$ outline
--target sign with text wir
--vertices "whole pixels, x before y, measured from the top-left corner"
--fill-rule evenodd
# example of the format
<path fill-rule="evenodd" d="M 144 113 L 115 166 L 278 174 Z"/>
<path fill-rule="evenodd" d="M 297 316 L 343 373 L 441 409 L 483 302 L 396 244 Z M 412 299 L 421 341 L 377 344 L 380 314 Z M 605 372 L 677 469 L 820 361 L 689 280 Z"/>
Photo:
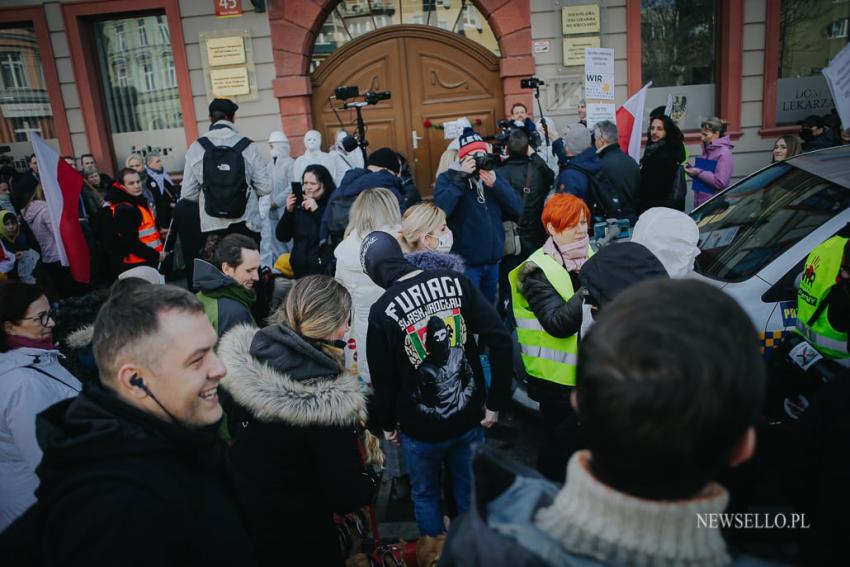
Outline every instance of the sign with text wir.
<path fill-rule="evenodd" d="M 585 100 L 598 100 L 611 101 L 615 99 L 614 86 L 614 50 L 610 48 L 586 48 L 585 53 Z"/>

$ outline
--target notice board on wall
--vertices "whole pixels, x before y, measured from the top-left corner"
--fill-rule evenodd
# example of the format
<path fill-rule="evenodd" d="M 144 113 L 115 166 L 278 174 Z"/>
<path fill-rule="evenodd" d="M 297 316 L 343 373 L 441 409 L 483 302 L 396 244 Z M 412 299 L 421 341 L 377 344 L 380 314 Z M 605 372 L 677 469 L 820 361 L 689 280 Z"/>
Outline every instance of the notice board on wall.
<path fill-rule="evenodd" d="M 203 32 L 199 34 L 201 56 L 205 82 L 205 87 L 208 98 L 226 97 L 238 102 L 258 100 L 258 89 L 252 47 L 250 30 L 223 30 L 212 32 Z"/>

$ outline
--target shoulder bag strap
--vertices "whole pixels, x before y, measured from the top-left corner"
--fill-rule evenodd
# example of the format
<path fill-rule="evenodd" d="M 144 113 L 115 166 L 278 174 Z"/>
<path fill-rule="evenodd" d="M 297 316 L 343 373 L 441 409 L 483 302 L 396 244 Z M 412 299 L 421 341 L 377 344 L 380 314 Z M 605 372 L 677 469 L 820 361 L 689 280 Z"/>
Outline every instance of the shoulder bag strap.
<path fill-rule="evenodd" d="M 23 367 L 34 370 L 39 373 L 44 375 L 53 380 L 62 384 L 78 393 L 82 391 L 81 390 L 56 377 L 33 364 Z"/>

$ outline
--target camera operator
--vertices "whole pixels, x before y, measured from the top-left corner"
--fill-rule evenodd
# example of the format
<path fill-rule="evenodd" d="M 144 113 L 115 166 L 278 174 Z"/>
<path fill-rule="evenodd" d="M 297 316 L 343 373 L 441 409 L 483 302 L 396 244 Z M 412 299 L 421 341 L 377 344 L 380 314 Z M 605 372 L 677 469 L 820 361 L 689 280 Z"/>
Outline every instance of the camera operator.
<path fill-rule="evenodd" d="M 541 134 L 538 130 L 534 122 L 530 117 L 526 106 L 522 103 L 516 102 L 511 108 L 511 115 L 507 118 L 514 123 L 510 125 L 510 128 L 522 126 L 528 130 L 530 143 L 535 150 L 540 147 L 543 142 Z"/>
<path fill-rule="evenodd" d="M 499 305 L 500 312 L 506 307 L 510 296 L 510 286 L 508 280 L 508 273 L 544 244 L 547 236 L 541 217 L 546 198 L 553 185 L 554 174 L 540 154 L 530 146 L 528 129 L 522 127 L 514 127 L 509 132 L 506 145 L 508 157 L 496 171 L 510 184 L 522 202 L 522 210 L 516 225 L 506 227 L 506 244 L 500 268 Z"/>
<path fill-rule="evenodd" d="M 522 211 L 522 200 L 505 179 L 492 170 L 498 166 L 498 157 L 488 153 L 490 148 L 472 128 L 465 128 L 459 139 L 458 160 L 436 179 L 434 202 L 446 213 L 449 227 L 454 235 L 453 253 L 460 255 L 466 262 L 465 273 L 491 302 L 495 304 L 498 279 L 498 265 L 504 253 L 505 235 L 502 223 L 506 220 L 517 221 Z"/>

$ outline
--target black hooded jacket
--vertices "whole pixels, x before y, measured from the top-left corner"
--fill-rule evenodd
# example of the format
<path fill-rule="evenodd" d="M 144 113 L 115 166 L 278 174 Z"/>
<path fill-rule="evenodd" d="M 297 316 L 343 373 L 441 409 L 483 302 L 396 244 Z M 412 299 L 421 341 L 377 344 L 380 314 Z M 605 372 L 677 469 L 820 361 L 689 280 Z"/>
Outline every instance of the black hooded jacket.
<path fill-rule="evenodd" d="M 686 158 L 685 147 L 681 142 L 670 140 L 663 140 L 657 143 L 647 145 L 644 155 L 640 163 L 640 185 L 638 209 L 638 214 L 650 208 L 660 206 L 681 209 L 678 203 L 674 202 L 673 190 L 676 175 L 679 167 Z"/>
<path fill-rule="evenodd" d="M 152 565 L 169 566 L 254 565 L 254 555 L 224 466 L 223 448 L 213 427 L 202 430 L 192 430 L 165 422 L 127 404 L 97 383 L 88 383 L 79 397 L 56 404 L 37 417 L 37 432 L 44 456 L 37 470 L 41 483 L 36 493 L 39 502 L 0 536 L 0 553 L 6 566 L 19 564 L 76 566 L 113 565 L 148 567 Z"/>
<path fill-rule="evenodd" d="M 320 229 L 323 216 L 331 196 L 326 190 L 317 202 L 319 208 L 312 212 L 304 209 L 301 205 L 297 205 L 291 213 L 284 207 L 281 219 L 276 228 L 276 238 L 282 242 L 292 240 L 293 244 L 290 259 L 290 263 L 296 278 L 312 275 L 328 273 L 329 263 L 333 258 L 331 249 L 324 250 L 320 242 Z"/>
<path fill-rule="evenodd" d="M 231 456 L 239 499 L 261 565 L 343 565 L 332 514 L 353 512 L 370 502 L 375 490 L 375 483 L 366 473 L 358 452 L 356 430 L 358 422 L 366 420 L 366 401 L 356 376 L 342 373 L 338 361 L 283 325 L 270 326 L 258 331 L 245 325 L 236 327 L 221 339 L 218 351 L 229 372 L 222 384 L 238 405 L 228 419 L 238 424 Z"/>
<path fill-rule="evenodd" d="M 514 189 L 523 201 L 522 213 L 519 219 L 519 232 L 521 248 L 520 258 L 526 258 L 543 245 L 547 237 L 541 218 L 545 202 L 554 181 L 554 174 L 543 159 L 536 152 L 530 156 L 517 157 L 513 155 L 498 168 L 499 174 L 503 176 Z M 523 192 L 527 185 L 529 193 Z"/>
<path fill-rule="evenodd" d="M 100 236 L 99 241 L 105 245 L 110 267 L 115 275 L 140 264 L 125 264 L 122 258 L 131 253 L 146 260 L 144 265 L 156 267 L 159 261 L 159 253 L 139 240 L 138 231 L 142 221 L 142 214 L 139 210 L 139 206 L 148 207 L 148 203 L 144 196 L 135 197 L 113 184 L 107 191 L 104 200 L 112 204 L 120 204 L 115 210 L 114 215 L 105 202 L 98 221 L 98 232 Z"/>

